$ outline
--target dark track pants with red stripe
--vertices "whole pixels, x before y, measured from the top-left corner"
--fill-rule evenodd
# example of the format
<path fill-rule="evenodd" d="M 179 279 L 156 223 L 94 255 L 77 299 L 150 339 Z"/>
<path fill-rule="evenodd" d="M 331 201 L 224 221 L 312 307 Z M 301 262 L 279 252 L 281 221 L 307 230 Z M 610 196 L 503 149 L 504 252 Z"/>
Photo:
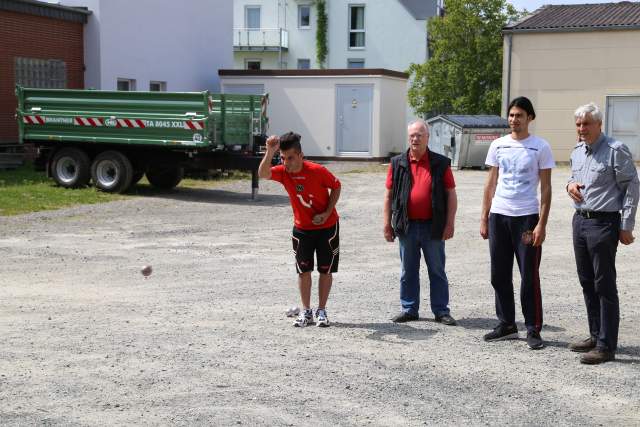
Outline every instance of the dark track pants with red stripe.
<path fill-rule="evenodd" d="M 523 240 L 523 233 L 534 230 L 539 218 L 538 214 L 522 216 L 509 216 L 491 213 L 489 217 L 489 241 L 491 261 L 491 282 L 495 292 L 496 315 L 501 323 L 507 325 L 515 325 L 515 309 L 513 279 L 513 266 L 514 254 L 517 261 L 521 278 L 520 295 L 521 305 L 527 330 L 540 332 L 543 322 L 542 301 L 539 274 L 539 268 L 541 256 L 541 246 L 535 247 Z"/>

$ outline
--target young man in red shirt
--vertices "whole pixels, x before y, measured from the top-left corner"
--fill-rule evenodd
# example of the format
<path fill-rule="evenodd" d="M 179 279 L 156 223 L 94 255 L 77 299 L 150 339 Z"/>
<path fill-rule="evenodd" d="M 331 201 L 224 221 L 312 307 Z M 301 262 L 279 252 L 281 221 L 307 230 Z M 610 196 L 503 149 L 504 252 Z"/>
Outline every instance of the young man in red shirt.
<path fill-rule="evenodd" d="M 290 132 L 279 137 L 271 135 L 266 142 L 266 153 L 259 167 L 259 177 L 280 182 L 285 188 L 289 196 L 294 215 L 294 225 L 292 235 L 293 248 L 295 255 L 299 289 L 303 308 L 293 326 L 302 327 L 315 323 L 310 305 L 312 281 L 311 275 L 314 265 L 314 252 L 317 261 L 319 300 L 316 315 L 317 326 L 324 327 L 330 326 L 326 311 L 326 305 L 332 284 L 332 273 L 338 272 L 339 250 L 339 227 L 338 216 L 335 206 L 339 198 L 341 188 L 340 181 L 323 166 L 306 160 L 301 148 L 300 135 Z M 272 157 L 279 148 L 283 165 L 271 166 Z"/>

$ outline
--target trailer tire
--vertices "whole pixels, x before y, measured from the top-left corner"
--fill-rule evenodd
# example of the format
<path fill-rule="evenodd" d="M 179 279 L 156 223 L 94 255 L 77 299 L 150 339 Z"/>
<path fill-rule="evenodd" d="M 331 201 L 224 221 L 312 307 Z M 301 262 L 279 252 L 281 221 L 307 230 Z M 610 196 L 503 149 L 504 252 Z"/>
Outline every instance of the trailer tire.
<path fill-rule="evenodd" d="M 106 151 L 99 154 L 94 160 L 91 169 L 91 174 L 95 185 L 99 190 L 111 193 L 123 193 L 127 191 L 131 185 L 134 172 L 133 167 L 129 159 L 125 155 L 118 151 Z"/>
<path fill-rule="evenodd" d="M 88 156 L 83 150 L 77 148 L 69 147 L 60 150 L 54 154 L 51 164 L 51 175 L 58 185 L 67 188 L 79 188 L 87 186 L 91 177 L 90 172 L 90 160 Z"/>
<path fill-rule="evenodd" d="M 171 168 L 151 168 L 146 172 L 146 176 L 151 185 L 157 188 L 164 189 L 172 189 L 180 183 L 184 176 L 184 169 L 180 167 L 175 167 Z"/>

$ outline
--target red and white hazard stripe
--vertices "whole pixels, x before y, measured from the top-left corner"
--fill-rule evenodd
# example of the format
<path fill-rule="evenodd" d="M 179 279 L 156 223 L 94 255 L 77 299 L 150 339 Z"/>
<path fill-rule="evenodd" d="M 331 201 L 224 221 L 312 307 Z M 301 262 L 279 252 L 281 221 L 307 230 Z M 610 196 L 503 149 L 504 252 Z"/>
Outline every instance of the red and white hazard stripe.
<path fill-rule="evenodd" d="M 116 122 L 116 127 L 119 128 L 125 127 L 130 128 L 145 128 L 145 125 L 143 121 L 139 119 L 117 119 Z"/>
<path fill-rule="evenodd" d="M 83 126 L 100 127 L 104 126 L 104 118 L 80 117 L 75 117 L 74 120 L 74 124 L 79 126 Z"/>
<path fill-rule="evenodd" d="M 41 125 L 45 124 L 45 122 L 42 116 L 36 115 L 27 115 L 23 116 L 23 122 L 26 124 L 37 125 Z"/>
<path fill-rule="evenodd" d="M 189 120 L 191 121 L 185 121 L 184 124 L 184 129 L 197 130 L 203 130 L 204 128 L 204 122 L 202 121 L 193 121 Z"/>

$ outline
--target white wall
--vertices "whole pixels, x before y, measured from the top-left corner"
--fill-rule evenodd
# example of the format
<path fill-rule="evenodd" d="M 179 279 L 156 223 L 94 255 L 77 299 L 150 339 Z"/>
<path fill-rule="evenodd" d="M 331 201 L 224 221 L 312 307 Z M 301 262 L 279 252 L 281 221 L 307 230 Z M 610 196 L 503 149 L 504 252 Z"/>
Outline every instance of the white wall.
<path fill-rule="evenodd" d="M 402 151 L 406 146 L 406 121 L 405 112 L 407 83 L 405 79 L 383 76 L 365 76 L 222 76 L 222 85 L 231 84 L 264 84 L 265 90 L 269 95 L 268 117 L 270 125 L 268 134 L 282 134 L 291 130 L 302 135 L 302 144 L 305 155 L 320 157 L 333 157 L 338 155 L 336 145 L 336 84 L 367 84 L 373 86 L 372 157 L 386 157 L 391 152 Z"/>
<path fill-rule="evenodd" d="M 406 71 L 411 62 L 420 63 L 426 61 L 426 21 L 415 19 L 398 1 L 364 0 L 357 1 L 349 0 L 333 0 L 327 2 L 329 19 L 329 57 L 328 68 L 346 68 L 348 58 L 364 58 L 366 68 L 384 68 L 397 71 Z M 349 4 L 365 5 L 365 49 L 349 49 Z"/>
<path fill-rule="evenodd" d="M 219 91 L 218 69 L 233 67 L 232 27 L 233 5 L 230 0 L 184 0 L 179 2 L 168 0 L 63 0 L 61 4 L 73 6 L 87 6 L 93 13 L 85 27 L 85 86 L 106 90 L 116 90 L 118 78 L 136 79 L 136 90 L 148 90 L 150 81 L 166 81 L 168 91 L 193 91 L 206 90 Z"/>
<path fill-rule="evenodd" d="M 404 151 L 408 148 L 407 132 L 407 124 L 416 118 L 412 116 L 408 116 L 406 109 L 408 84 L 407 80 L 386 78 L 382 81 L 381 88 L 381 98 L 380 113 L 381 117 L 380 130 L 380 152 L 383 157 L 390 153 L 396 153 Z"/>
<path fill-rule="evenodd" d="M 297 68 L 297 63 L 298 59 L 309 59 L 311 68 L 320 68 L 316 60 L 316 32 L 317 10 L 312 0 L 300 0 L 295 2 L 289 2 L 289 6 L 287 9 L 287 19 L 289 35 L 288 68 L 293 69 Z M 306 5 L 311 7 L 310 25 L 308 29 L 302 29 L 298 27 L 298 5 Z"/>
<path fill-rule="evenodd" d="M 245 28 L 245 6 L 261 6 L 261 19 L 260 24 L 261 28 L 268 28 L 272 29 L 279 28 L 285 28 L 285 22 L 283 18 L 283 7 L 278 5 L 281 0 L 226 0 L 233 3 L 233 28 Z M 293 3 L 292 0 L 287 1 Z"/>

